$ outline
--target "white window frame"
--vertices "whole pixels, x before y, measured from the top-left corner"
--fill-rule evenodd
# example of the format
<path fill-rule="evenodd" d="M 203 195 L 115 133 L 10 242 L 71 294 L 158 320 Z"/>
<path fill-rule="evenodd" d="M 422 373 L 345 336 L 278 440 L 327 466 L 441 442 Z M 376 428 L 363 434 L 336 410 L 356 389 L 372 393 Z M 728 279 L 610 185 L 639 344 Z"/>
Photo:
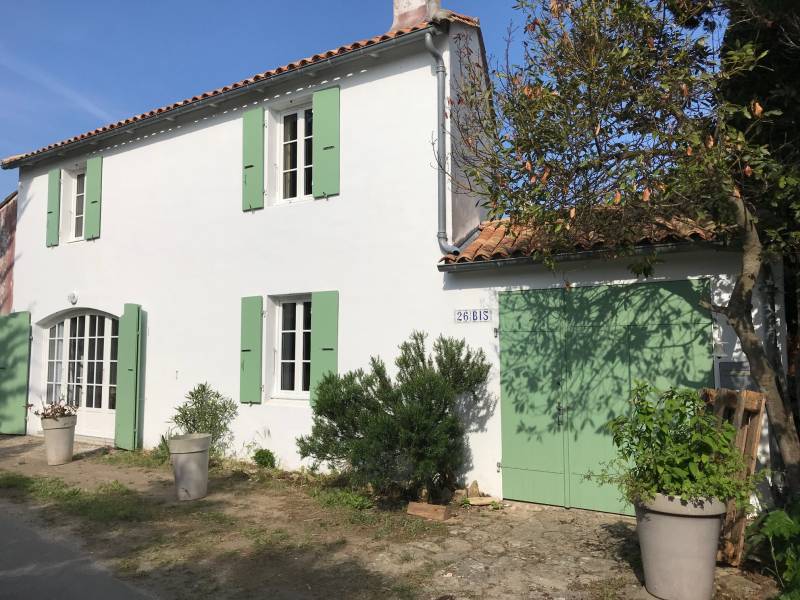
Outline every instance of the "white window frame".
<path fill-rule="evenodd" d="M 295 202 L 313 200 L 313 186 L 306 194 L 305 185 L 305 177 L 306 169 L 310 169 L 313 183 L 313 135 L 308 135 L 306 131 L 306 121 L 305 116 L 307 111 L 312 111 L 311 103 L 307 103 L 278 113 L 278 134 L 277 141 L 278 153 L 278 178 L 277 203 L 282 204 L 287 204 Z M 284 198 L 285 185 L 284 178 L 286 173 L 291 170 L 295 170 L 297 174 L 297 194 L 292 197 Z M 284 155 L 284 148 L 287 143 L 295 143 L 297 147 L 297 160 L 296 169 L 286 170 Z M 297 118 L 297 136 L 293 142 L 284 142 L 285 118 L 295 114 Z M 306 164 L 305 148 L 307 140 L 312 145 L 311 164 Z M 312 114 L 312 134 L 313 134 L 313 112 Z"/>
<path fill-rule="evenodd" d="M 118 365 L 119 319 L 107 314 L 89 311 L 69 314 L 45 328 L 45 341 L 44 347 L 45 359 L 45 402 L 49 403 L 62 397 L 69 401 L 69 389 L 72 385 L 79 390 L 78 395 L 80 399 L 79 411 L 102 413 L 114 413 L 116 408 L 110 408 L 111 390 L 115 390 L 115 399 L 119 373 L 115 372 L 117 379 L 112 383 L 111 378 L 112 365 Z M 92 317 L 104 320 L 103 337 L 95 335 L 94 339 L 103 339 L 103 352 L 101 361 L 91 361 L 89 357 L 90 321 Z M 79 360 L 70 360 L 70 342 L 74 333 L 73 328 L 82 317 L 84 319 L 83 352 Z M 86 406 L 88 385 L 98 385 L 101 389 L 101 408 Z M 89 362 L 102 362 L 102 376 L 98 384 L 88 382 Z M 80 372 L 80 376 L 76 382 L 70 382 L 69 366 L 72 361 Z M 52 339 L 57 358 L 60 340 L 60 360 L 51 357 L 50 348 Z M 117 358 L 112 360 L 112 342 L 117 340 Z M 117 322 L 116 336 L 114 335 L 113 322 Z M 53 363 L 53 377 L 50 377 L 50 367 Z M 51 385 L 54 393 L 48 392 Z M 56 337 L 51 337 L 55 331 Z"/>
<path fill-rule="evenodd" d="M 84 167 L 72 173 L 72 184 L 70 192 L 69 232 L 69 237 L 70 241 L 83 241 L 85 237 L 86 203 L 86 171 Z M 78 217 L 77 212 L 77 204 L 80 195 L 82 201 L 81 226 L 80 235 L 76 235 L 75 230 Z M 79 194 L 78 189 L 78 184 L 81 177 L 83 178 L 83 192 Z"/>
<path fill-rule="evenodd" d="M 311 355 L 310 336 L 311 331 L 309 318 L 308 329 L 304 327 L 303 319 L 305 302 L 311 303 L 311 294 L 293 296 L 287 296 L 274 299 L 275 313 L 274 325 L 272 370 L 273 374 L 272 397 L 280 399 L 295 399 L 306 400 L 310 399 L 310 390 L 303 390 L 303 365 L 308 364 L 310 384 Z M 282 366 L 284 362 L 282 355 L 283 319 L 285 306 L 289 304 L 295 304 L 295 351 L 293 359 L 294 363 L 294 390 L 282 390 Z M 308 336 L 308 360 L 304 360 L 304 355 L 306 332 Z"/>

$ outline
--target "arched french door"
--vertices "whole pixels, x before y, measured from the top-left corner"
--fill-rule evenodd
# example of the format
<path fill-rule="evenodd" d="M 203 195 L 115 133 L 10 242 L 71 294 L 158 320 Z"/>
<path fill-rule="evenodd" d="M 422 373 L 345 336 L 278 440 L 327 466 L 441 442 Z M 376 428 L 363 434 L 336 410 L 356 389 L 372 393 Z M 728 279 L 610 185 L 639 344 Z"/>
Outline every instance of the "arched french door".
<path fill-rule="evenodd" d="M 115 413 L 117 406 L 119 339 L 120 322 L 115 315 L 92 310 L 76 310 L 50 319 L 46 336 L 45 402 L 52 403 L 59 399 L 78 407 L 78 421 L 76 431 L 78 435 L 109 439 L 115 438 Z"/>

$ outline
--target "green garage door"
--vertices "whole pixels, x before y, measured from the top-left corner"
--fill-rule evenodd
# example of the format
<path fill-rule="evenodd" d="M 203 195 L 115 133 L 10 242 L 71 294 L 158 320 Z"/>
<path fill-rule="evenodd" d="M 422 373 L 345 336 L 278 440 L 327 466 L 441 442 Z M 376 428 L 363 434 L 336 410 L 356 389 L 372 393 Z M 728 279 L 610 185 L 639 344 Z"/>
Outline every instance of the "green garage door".
<path fill-rule="evenodd" d="M 587 481 L 584 476 L 615 455 L 605 423 L 625 411 L 632 386 L 639 379 L 663 388 L 670 386 L 702 387 L 713 383 L 711 315 L 699 306 L 708 289 L 707 280 L 500 293 L 501 396 L 503 491 L 506 498 L 613 512 L 632 512 L 619 500 L 619 491 Z"/>

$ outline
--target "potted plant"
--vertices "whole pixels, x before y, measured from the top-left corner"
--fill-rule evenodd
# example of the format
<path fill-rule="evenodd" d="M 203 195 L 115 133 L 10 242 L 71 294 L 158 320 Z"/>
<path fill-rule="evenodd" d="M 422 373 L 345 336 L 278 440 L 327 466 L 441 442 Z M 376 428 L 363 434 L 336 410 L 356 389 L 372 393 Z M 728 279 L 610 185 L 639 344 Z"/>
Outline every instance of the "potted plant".
<path fill-rule="evenodd" d="M 748 507 L 755 486 L 753 478 L 745 478 L 742 458 L 734 443 L 736 431 L 731 424 L 720 421 L 696 391 L 671 389 L 659 394 L 650 386 L 642 384 L 633 389 L 630 414 L 616 418 L 608 424 L 618 453 L 617 459 L 606 465 L 597 480 L 619 486 L 624 496 L 635 508 L 646 588 L 650 594 L 665 600 L 709 600 L 713 595 L 716 557 L 722 519 L 728 501 L 735 500 L 740 507 Z"/>
<path fill-rule="evenodd" d="M 59 465 L 71 462 L 73 456 L 74 436 L 77 419 L 77 407 L 61 398 L 55 402 L 48 404 L 43 404 L 40 410 L 33 411 L 35 415 L 41 417 L 41 423 L 44 434 L 47 465 Z"/>

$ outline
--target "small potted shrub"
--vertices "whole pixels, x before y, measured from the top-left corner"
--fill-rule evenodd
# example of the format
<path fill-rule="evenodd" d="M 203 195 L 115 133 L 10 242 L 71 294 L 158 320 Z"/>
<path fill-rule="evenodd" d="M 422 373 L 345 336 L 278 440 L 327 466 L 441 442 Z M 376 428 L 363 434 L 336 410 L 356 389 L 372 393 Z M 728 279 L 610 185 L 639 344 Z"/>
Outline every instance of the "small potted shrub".
<path fill-rule="evenodd" d="M 77 407 L 67 403 L 62 398 L 53 403 L 42 405 L 41 409 L 34 411 L 35 415 L 41 418 L 42 429 L 44 433 L 47 464 L 53 466 L 71 462 L 73 455 L 75 429 L 77 420 Z"/>
<path fill-rule="evenodd" d="M 671 389 L 658 395 L 649 385 L 639 385 L 634 390 L 629 414 L 612 420 L 609 425 L 618 454 L 617 459 L 605 467 L 597 480 L 618 485 L 626 498 L 635 507 L 646 587 L 649 593 L 665 600 L 708 600 L 712 597 L 721 522 L 729 500 L 735 500 L 740 507 L 749 507 L 749 499 L 754 490 L 754 480 L 743 477 L 743 461 L 734 443 L 736 431 L 730 423 L 720 422 L 696 391 Z"/>
<path fill-rule="evenodd" d="M 171 462 L 173 469 L 177 496 L 179 500 L 195 500 L 207 496 L 209 457 L 221 458 L 230 443 L 231 434 L 230 425 L 238 411 L 237 405 L 231 400 L 212 388 L 206 383 L 196 385 L 186 396 L 187 401 L 176 409 L 176 414 L 172 421 L 182 430 L 184 434 L 171 436 L 168 441 Z"/>

